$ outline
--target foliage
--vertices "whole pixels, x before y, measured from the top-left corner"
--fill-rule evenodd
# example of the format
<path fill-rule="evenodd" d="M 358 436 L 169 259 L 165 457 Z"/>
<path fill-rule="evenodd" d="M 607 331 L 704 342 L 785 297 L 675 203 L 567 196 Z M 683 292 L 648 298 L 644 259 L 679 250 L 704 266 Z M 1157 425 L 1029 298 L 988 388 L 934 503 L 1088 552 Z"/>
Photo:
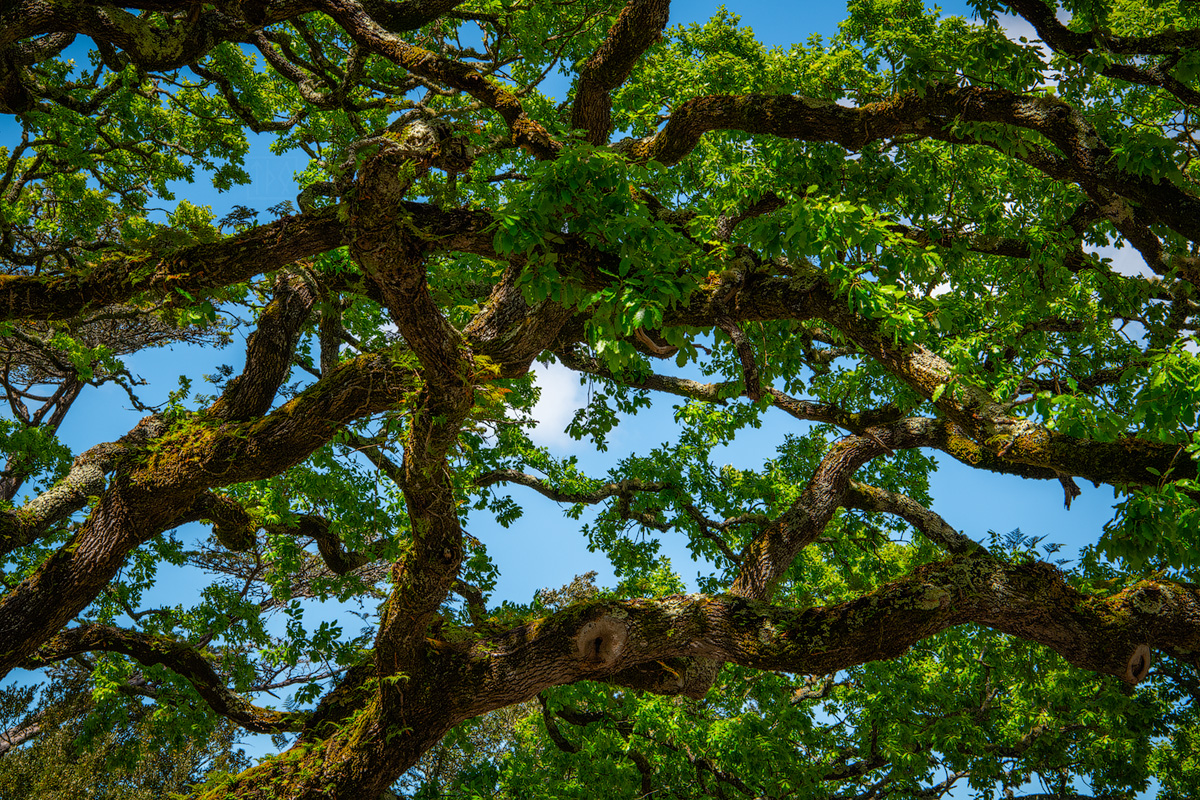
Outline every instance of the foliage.
<path fill-rule="evenodd" d="M 664 0 L 212 2 L 85 4 L 16 0 L 0 9 L 0 330 L 8 411 L 0 421 L 0 674 L 12 676 L 0 700 L 0 792 L 9 797 L 669 797 L 939 798 L 1197 796 L 1200 429 L 1200 160 L 1200 5 L 1170 0 L 976 0 L 970 19 L 907 0 L 852 0 L 837 34 L 770 49 L 724 7 L 711 20 L 672 26 Z M 1076 560 L 1038 530 L 971 541 L 935 512 L 931 475 L 947 459 L 986 472 L 1060 484 L 1068 509 L 1085 481 L 1114 491 L 1113 515 Z M 613 581 L 561 564 L 576 580 L 523 597 L 502 596 L 497 543 L 555 524 L 607 560 Z M 258 133 L 280 160 L 298 160 L 297 195 L 260 210 L 219 196 L 217 209 L 175 196 L 183 182 L 225 190 L 272 177 L 246 164 Z M 575 448 L 549 447 L 537 423 L 550 364 L 582 379 L 588 398 L 566 426 Z M 109 391 L 144 418 L 112 442 L 85 441 L 65 420 L 101 416 Z M 236 737 L 269 733 L 280 752 L 250 769 Z M 563 522 L 524 512 L 531 491 L 562 505 Z M 695 582 L 671 555 L 678 542 L 701 568 Z M 169 345 L 184 366 L 143 360 Z M 1039 42 L 1010 34 L 1013 19 L 1033 27 Z"/>
<path fill-rule="evenodd" d="M 17 800 L 51 797 L 117 800 L 137 800 L 168 797 L 171 792 L 183 793 L 209 773 L 236 772 L 247 767 L 249 761 L 241 750 L 233 749 L 236 727 L 224 721 L 207 719 L 186 733 L 177 729 L 171 714 L 156 708 L 131 690 L 110 702 L 94 703 L 85 690 L 87 671 L 78 668 L 59 672 L 35 701 L 33 689 L 4 690 L 2 721 L 10 734 L 26 732 L 30 737 L 0 759 L 0 778 L 6 799 Z"/>

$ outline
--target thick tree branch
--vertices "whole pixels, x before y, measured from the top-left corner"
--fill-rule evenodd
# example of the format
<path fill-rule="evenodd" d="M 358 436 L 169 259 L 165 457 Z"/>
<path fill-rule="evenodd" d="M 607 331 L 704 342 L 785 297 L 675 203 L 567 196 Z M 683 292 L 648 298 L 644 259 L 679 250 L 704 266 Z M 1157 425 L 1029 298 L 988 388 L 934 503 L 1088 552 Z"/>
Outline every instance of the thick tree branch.
<path fill-rule="evenodd" d="M 176 524 L 182 508 L 187 509 L 204 490 L 276 475 L 324 445 L 348 422 L 393 406 L 409 395 L 415 384 L 413 373 L 387 356 L 368 354 L 342 364 L 334 373 L 266 416 L 246 423 L 224 423 L 218 426 L 179 426 L 159 435 L 147 456 L 116 475 L 99 503 L 72 538 L 29 577 L 0 598 L 0 675 L 5 674 L 78 614 L 108 584 L 134 547 Z"/>
<path fill-rule="evenodd" d="M 773 595 L 776 586 L 801 550 L 821 535 L 836 511 L 849 487 L 850 478 L 862 465 L 892 448 L 906 446 L 909 432 L 901 422 L 894 425 L 865 430 L 863 436 L 850 436 L 835 444 L 822 460 L 801 495 L 786 512 L 770 523 L 763 525 L 761 531 L 746 547 L 740 557 L 738 573 L 730 588 L 730 594 L 765 601 Z"/>
<path fill-rule="evenodd" d="M 855 315 L 816 271 L 806 269 L 789 278 L 750 276 L 738 290 L 739 317 L 742 321 L 765 319 L 821 319 L 845 333 L 865 355 L 872 357 L 926 399 L 941 391 L 935 407 L 949 418 L 940 420 L 913 418 L 910 424 L 922 427 L 921 446 L 936 447 L 970 466 L 1040 479 L 1056 479 L 1059 472 L 1098 483 L 1156 485 L 1164 473 L 1178 479 L 1196 475 L 1197 463 L 1183 457 L 1178 446 L 1128 437 L 1110 443 L 1067 436 L 1026 419 L 1009 416 L 1009 409 L 966 380 L 957 379 L 950 364 L 920 344 L 898 344 L 874 322 Z M 723 384 L 704 384 L 663 375 L 615 377 L 595 361 L 559 345 L 554 352 L 566 366 L 640 388 L 651 389 L 713 402 L 723 402 Z M 798 418 L 827 421 L 858 433 L 872 425 L 885 425 L 896 419 L 889 408 L 852 416 L 827 405 L 791 400 L 770 390 L 777 405 Z M 698 299 L 687 308 L 667 313 L 666 324 L 711 327 L 723 312 L 721 304 Z M 720 295 L 717 287 L 710 296 Z"/>
<path fill-rule="evenodd" d="M 463 4 L 464 0 L 369 0 L 364 4 L 374 20 L 390 32 L 402 32 L 415 30 L 435 20 Z"/>
<path fill-rule="evenodd" d="M 753 348 L 748 338 L 735 321 L 728 317 L 722 316 L 716 320 L 717 324 L 728 336 L 738 355 L 741 363 L 743 375 L 744 394 L 752 401 L 758 402 L 762 395 L 762 388 L 757 365 Z"/>
<path fill-rule="evenodd" d="M 440 57 L 429 51 L 411 44 L 390 33 L 378 24 L 361 4 L 352 0 L 321 0 L 320 7 L 333 18 L 366 50 L 379 54 L 415 74 L 465 92 L 499 114 L 508 125 L 512 144 L 522 148 L 539 158 L 553 158 L 563 146 L 551 137 L 542 125 L 529 117 L 516 96 L 464 63 Z"/>
<path fill-rule="evenodd" d="M 329 569 L 337 575 L 345 575 L 379 558 L 372 547 L 362 551 L 347 550 L 339 536 L 333 530 L 328 520 L 317 515 L 305 514 L 294 517 L 295 526 L 282 526 L 277 529 L 299 537 L 307 537 L 316 542 L 321 558 Z"/>
<path fill-rule="evenodd" d="M 575 310 L 546 299 L 530 306 L 526 301 L 518 280 L 522 264 L 519 259 L 514 259 L 492 291 L 484 308 L 467 326 L 464 331 L 474 354 L 487 358 L 500 368 L 497 377 L 509 378 L 525 375 L 534 359 L 551 345 Z"/>
<path fill-rule="evenodd" d="M 1177 479 L 1196 475 L 1196 463 L 1181 457 L 1183 451 L 1177 446 L 1127 437 L 1111 442 L 1072 438 L 1027 419 L 1010 416 L 1008 407 L 994 401 L 987 391 L 955 375 L 952 365 L 921 344 L 897 344 L 879 329 L 878 323 L 854 314 L 842 304 L 829 303 L 822 316 L 916 392 L 925 397 L 954 424 L 945 431 L 945 450 L 960 460 L 971 461 L 954 440 L 954 426 L 968 434 L 967 438 L 975 443 L 969 450 L 990 452 L 991 459 L 1033 467 L 1036 473 L 1052 473 L 1045 477 L 1058 477 L 1058 472 L 1105 484 L 1156 484 L 1163 473 Z"/>
<path fill-rule="evenodd" d="M 160 417 L 153 416 L 145 418 L 127 434 L 116 441 L 95 446 L 76 458 L 68 474 L 53 486 L 21 507 L 10 511 L 0 511 L 0 556 L 34 541 L 51 527 L 85 506 L 91 497 L 99 497 L 106 489 L 106 474 L 115 469 L 121 457 L 142 447 L 166 429 L 166 424 Z"/>
<path fill-rule="evenodd" d="M 318 515 L 310 514 L 291 515 L 284 523 L 259 526 L 237 501 L 216 493 L 206 492 L 197 499 L 189 512 L 174 523 L 178 525 L 188 521 L 207 520 L 212 524 L 214 535 L 223 546 L 234 552 L 244 552 L 252 549 L 256 541 L 255 534 L 260 527 L 275 534 L 308 539 L 316 542 L 321 559 L 332 573 L 343 576 L 379 558 L 372 547 L 362 551 L 348 551 L 328 520 Z"/>
<path fill-rule="evenodd" d="M 234 421 L 252 419 L 268 411 L 279 387 L 290 373 L 293 353 L 316 298 L 316 292 L 311 280 L 302 275 L 284 273 L 277 278 L 274 297 L 259 316 L 256 330 L 248 337 L 245 364 L 242 373 L 229 382 L 225 391 L 208 409 L 208 414 L 217 419 Z"/>
<path fill-rule="evenodd" d="M 670 0 L 629 0 L 608 32 L 606 38 L 584 65 L 577 85 L 571 120 L 572 128 L 587 131 L 587 139 L 591 144 L 599 146 L 607 143 L 612 132 L 610 92 L 624 83 L 639 58 L 660 36 L 669 18 Z"/>
<path fill-rule="evenodd" d="M 10 751 L 40 736 L 44 730 L 39 719 L 35 717 L 31 722 L 0 732 L 0 756 L 4 755 Z"/>
<path fill-rule="evenodd" d="M 280 2 L 216 2 L 204 14 L 152 19 L 129 13 L 128 8 L 165 12 L 191 9 L 190 3 L 96 3 L 80 4 L 62 0 L 21 0 L 7 5 L 0 13 L 0 50 L 28 39 L 49 34 L 52 40 L 19 61 L 27 63 L 44 60 L 65 47 L 63 33 L 82 34 L 121 49 L 130 61 L 146 71 L 168 71 L 196 62 L 221 42 L 245 42 L 256 30 L 321 9 L 322 3 L 291 0 Z M 365 0 L 366 11 L 385 29 L 394 32 L 415 30 L 460 5 L 463 0 Z"/>
<path fill-rule="evenodd" d="M 1010 564 L 978 551 L 918 568 L 914 573 L 856 599 L 838 605 L 800 610 L 730 597 L 682 596 L 655 600 L 609 601 L 581 604 L 470 647 L 477 665 L 469 671 L 480 682 L 477 694 L 454 714 L 472 715 L 531 698 L 544 688 L 581 679 L 604 680 L 630 673 L 636 665 L 690 656 L 722 660 L 762 669 L 808 674 L 829 674 L 863 662 L 895 658 L 914 644 L 950 627 L 973 622 L 1050 647 L 1074 665 L 1134 684 L 1146 678 L 1152 648 L 1200 651 L 1200 590 L 1160 581 L 1143 581 L 1110 598 L 1085 596 L 1066 584 L 1061 573 L 1045 563 Z"/>
<path fill-rule="evenodd" d="M 1038 133 L 1055 146 L 1061 155 L 1035 144 L 1016 157 L 1056 179 L 1077 182 L 1115 224 L 1127 213 L 1127 206 L 1112 206 L 1113 193 L 1137 204 L 1146 213 L 1191 240 L 1200 239 L 1200 201 L 1167 181 L 1158 181 L 1116 168 L 1112 151 L 1080 111 L 1058 98 L 1022 95 L 1008 90 L 935 84 L 919 93 L 911 92 L 853 109 L 802 96 L 756 94 L 702 97 L 687 101 L 673 112 L 665 126 L 648 139 L 622 141 L 617 147 L 635 160 L 674 164 L 686 156 L 709 130 L 736 130 L 798 140 L 832 142 L 854 151 L 876 141 L 910 134 L 954 143 L 973 144 L 974 140 L 956 131 L 959 121 L 1003 124 Z M 994 142 L 983 142 L 1004 152 L 1005 145 Z"/>
<path fill-rule="evenodd" d="M 1053 9 L 1040 0 L 1005 0 L 1006 4 L 1033 26 L 1041 40 L 1053 50 L 1078 61 L 1095 51 L 1131 56 L 1158 55 L 1167 57 L 1160 63 L 1149 62 L 1144 66 L 1126 63 L 1107 63 L 1099 70 L 1100 74 L 1123 81 L 1165 89 L 1182 103 L 1194 106 L 1200 105 L 1200 93 L 1170 74 L 1168 65 L 1186 49 L 1194 49 L 1200 46 L 1200 30 L 1171 30 L 1147 36 L 1121 36 L 1099 31 L 1074 31 L 1059 22 Z"/>
<path fill-rule="evenodd" d="M 205 492 L 196 499 L 188 513 L 178 520 L 178 524 L 200 520 L 207 520 L 212 526 L 213 534 L 220 544 L 232 552 L 246 552 L 252 550 L 256 541 L 257 526 L 242 506 L 234 500 L 223 495 L 212 492 Z"/>
<path fill-rule="evenodd" d="M 61 32 L 81 34 L 121 49 L 129 60 L 145 70 L 169 70 L 181 67 L 200 58 L 222 41 L 242 41 L 253 27 L 244 20 L 216 9 L 188 21 L 174 20 L 176 24 L 158 25 L 125 10 L 124 6 L 105 3 L 78 4 L 64 0 L 28 0 L 7 5 L 0 15 L 0 49 L 26 38 Z M 280 17 L 260 20 L 258 24 L 280 21 Z"/>
<path fill-rule="evenodd" d="M 413 232 L 396 223 L 394 213 L 417 174 L 425 168 L 418 160 L 420 153 L 408 146 L 398 146 L 385 139 L 379 152 L 368 160 L 359 173 L 354 198 L 350 204 L 351 254 L 378 286 L 393 320 L 423 367 L 424 377 L 441 391 L 454 393 L 456 399 L 446 401 L 462 404 L 464 392 L 470 392 L 469 375 L 471 367 L 465 355 L 463 336 L 447 320 L 429 293 L 425 272 L 424 242 Z"/>
<path fill-rule="evenodd" d="M 46 277 L 35 275 L 0 275 L 0 320 L 54 320 L 71 319 L 86 310 L 125 302 L 141 291 L 173 296 L 177 290 L 200 296 L 205 290 L 243 282 L 257 274 L 278 269 L 298 260 L 344 244 L 345 225 L 337 219 L 337 209 L 329 208 L 278 220 L 216 243 L 192 245 L 172 254 L 153 255 L 146 259 L 122 258 L 103 261 L 81 277 Z"/>

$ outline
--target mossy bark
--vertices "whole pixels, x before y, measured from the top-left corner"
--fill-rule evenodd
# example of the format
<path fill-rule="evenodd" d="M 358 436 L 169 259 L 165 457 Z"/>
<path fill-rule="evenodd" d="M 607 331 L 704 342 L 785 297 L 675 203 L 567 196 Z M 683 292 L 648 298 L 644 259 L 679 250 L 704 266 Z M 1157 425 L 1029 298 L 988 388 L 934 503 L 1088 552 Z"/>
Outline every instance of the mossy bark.
<path fill-rule="evenodd" d="M 201 795 L 205 800 L 224 798 L 340 798 L 377 796 L 458 721 L 532 698 L 545 688 L 588 678 L 666 694 L 685 691 L 688 664 L 704 660 L 732 662 L 759 669 L 828 675 L 861 663 L 895 658 L 917 643 L 952 626 L 975 622 L 1048 646 L 1074 665 L 1134 684 L 1146 677 L 1155 648 L 1200 650 L 1200 590 L 1162 581 L 1143 581 L 1112 597 L 1086 596 L 1068 585 L 1056 567 L 1040 562 L 1013 564 L 979 551 L 920 567 L 906 577 L 845 603 L 801 610 L 733 596 L 684 595 L 657 599 L 581 603 L 486 640 L 456 644 L 426 638 L 411 673 L 377 678 L 365 664 L 355 670 L 295 748 L 240 775 L 224 786 Z M 672 686 L 662 680 L 663 665 L 679 667 Z"/>

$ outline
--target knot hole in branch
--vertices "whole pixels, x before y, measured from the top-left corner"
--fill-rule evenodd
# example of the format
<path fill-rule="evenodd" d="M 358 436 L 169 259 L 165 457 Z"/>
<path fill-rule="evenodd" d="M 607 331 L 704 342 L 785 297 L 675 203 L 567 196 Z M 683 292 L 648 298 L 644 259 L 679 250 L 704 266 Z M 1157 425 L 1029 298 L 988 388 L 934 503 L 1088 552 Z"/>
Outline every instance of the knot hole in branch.
<path fill-rule="evenodd" d="M 1137 684 L 1147 676 L 1153 661 L 1150 649 L 1147 644 L 1139 644 L 1135 649 L 1128 662 L 1124 679 L 1131 684 Z"/>
<path fill-rule="evenodd" d="M 599 666 L 610 666 L 618 660 L 628 636 L 627 625 L 612 617 L 605 617 L 582 625 L 575 639 L 578 656 L 583 660 Z"/>

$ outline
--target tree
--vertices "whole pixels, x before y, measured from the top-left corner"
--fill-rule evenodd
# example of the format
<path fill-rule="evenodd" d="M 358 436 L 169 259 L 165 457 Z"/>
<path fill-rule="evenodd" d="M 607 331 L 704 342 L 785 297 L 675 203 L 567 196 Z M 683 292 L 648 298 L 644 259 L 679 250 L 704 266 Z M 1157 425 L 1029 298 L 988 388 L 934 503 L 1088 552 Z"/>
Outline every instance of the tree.
<path fill-rule="evenodd" d="M 1200 107 L 1200 9 L 1187 2 L 976 2 L 977 22 L 941 17 L 911 0 L 858 0 L 836 39 L 768 50 L 724 11 L 708 23 L 670 29 L 666 0 L 571 0 L 553 5 L 492 0 L 294 0 L 100 3 L 12 0 L 0 8 L 0 107 L 21 129 L 0 158 L 0 306 L 4 319 L 5 449 L 0 669 L 87 670 L 91 702 L 69 706 L 71 720 L 151 702 L 128 718 L 202 738 L 225 722 L 286 738 L 284 752 L 246 771 L 194 784 L 196 765 L 224 756 L 197 749 L 161 773 L 201 798 L 376 797 L 390 789 L 483 796 L 612 796 L 937 797 L 968 783 L 978 797 L 1016 791 L 1126 797 L 1156 775 L 1164 798 L 1194 796 L 1200 589 L 1187 582 L 1198 561 L 1196 289 L 1200 278 L 1200 180 L 1194 115 Z M 934 454 L 987 472 L 1060 483 L 1069 507 L 1081 479 L 1116 489 L 1115 517 L 1069 571 L 1024 533 L 975 543 L 929 508 Z M 620 584 L 600 591 L 586 577 L 524 605 L 489 598 L 499 567 L 463 526 L 467 513 L 490 514 L 519 533 L 522 491 L 597 510 L 582 532 L 611 559 Z M 217 372 L 203 395 L 185 382 L 123 437 L 73 455 L 55 432 L 90 384 L 114 381 L 145 406 L 124 355 L 166 341 L 219 342 L 245 332 L 245 367 Z M 653 402 L 677 402 L 677 437 L 595 477 L 529 441 L 533 363 L 552 358 L 591 381 L 591 399 L 570 430 L 601 449 L 618 419 Z M 215 214 L 172 196 L 170 182 L 202 175 L 222 190 L 243 181 L 249 131 L 310 157 L 295 206 Z M 758 470 L 721 467 L 713 451 L 747 429 L 788 416 L 803 423 Z M 209 576 L 201 596 L 165 608 L 142 603 L 158 567 L 169 562 Z M 661 535 L 681 536 L 712 569 L 692 595 L 657 552 Z M 299 599 L 360 604 L 367 627 L 356 636 L 329 622 L 306 628 Z M 1146 269 L 1133 275 L 1092 251 L 1110 243 L 1137 251 Z M 1012 42 L 997 21 L 1001 10 L 1026 20 L 1042 43 Z M 255 693 L 291 687 L 287 709 L 255 704 Z M 199 520 L 212 534 L 195 541 L 177 530 Z"/>

